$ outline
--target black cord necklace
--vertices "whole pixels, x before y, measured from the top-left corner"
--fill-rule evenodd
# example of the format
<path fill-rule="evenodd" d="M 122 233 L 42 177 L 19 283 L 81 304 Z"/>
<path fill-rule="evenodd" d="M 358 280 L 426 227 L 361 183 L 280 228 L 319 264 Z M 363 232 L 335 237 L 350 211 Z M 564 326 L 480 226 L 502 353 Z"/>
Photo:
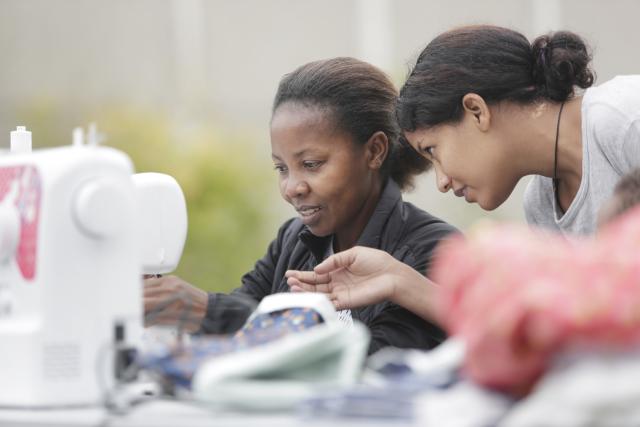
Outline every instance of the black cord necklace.
<path fill-rule="evenodd" d="M 561 116 L 565 102 L 562 102 L 559 110 L 557 122 L 556 133 L 555 138 L 554 161 L 554 167 L 552 183 L 553 183 L 553 191 L 555 196 L 556 202 L 560 210 L 562 210 L 560 203 L 559 195 L 558 190 L 557 165 L 558 150 L 559 130 L 560 126 Z"/>

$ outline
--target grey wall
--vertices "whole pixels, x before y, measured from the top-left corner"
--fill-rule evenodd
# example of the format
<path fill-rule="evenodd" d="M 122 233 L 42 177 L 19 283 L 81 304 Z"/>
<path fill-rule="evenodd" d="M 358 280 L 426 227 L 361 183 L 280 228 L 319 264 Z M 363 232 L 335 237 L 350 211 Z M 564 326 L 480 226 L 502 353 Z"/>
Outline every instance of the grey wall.
<path fill-rule="evenodd" d="M 377 6 L 386 11 L 380 30 L 389 40 L 388 63 L 381 64 L 400 85 L 411 61 L 428 41 L 440 32 L 455 26 L 476 23 L 489 23 L 513 27 L 531 38 L 554 28 L 570 29 L 584 35 L 595 50 L 594 66 L 601 82 L 617 74 L 640 72 L 638 17 L 640 13 L 640 2 L 633 0 L 515 0 L 511 1 L 473 0 L 424 1 L 416 0 L 240 0 L 218 1 L 191 0 L 0 0 L 0 140 L 4 143 L 24 107 L 42 101 L 74 118 L 83 116 L 78 112 L 97 109 L 110 104 L 123 104 L 176 112 L 176 117 L 215 122 L 219 127 L 249 134 L 255 140 L 258 155 L 269 158 L 268 123 L 271 100 L 280 77 L 297 66 L 314 59 L 343 55 L 367 58 L 360 39 L 363 12 Z M 464 228 L 487 214 L 448 195 L 440 195 L 433 189 L 433 176 L 427 175 L 420 180 L 417 190 L 409 199 Z M 510 202 L 488 216 L 522 221 L 520 185 Z"/>

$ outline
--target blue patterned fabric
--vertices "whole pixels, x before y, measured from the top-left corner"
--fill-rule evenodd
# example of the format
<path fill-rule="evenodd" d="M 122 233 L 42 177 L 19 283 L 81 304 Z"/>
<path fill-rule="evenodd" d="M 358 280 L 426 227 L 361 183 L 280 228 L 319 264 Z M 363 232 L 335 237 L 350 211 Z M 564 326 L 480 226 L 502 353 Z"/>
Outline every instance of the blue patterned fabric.
<path fill-rule="evenodd" d="M 189 345 L 161 345 L 146 353 L 139 355 L 138 360 L 139 366 L 160 374 L 171 383 L 179 386 L 189 388 L 194 374 L 200 365 L 211 358 L 234 352 L 238 352 L 269 343 L 288 335 L 306 330 L 323 322 L 322 318 L 315 310 L 307 308 L 293 308 L 275 312 L 260 314 L 249 320 L 242 328 L 232 335 L 202 336 L 193 336 Z"/>

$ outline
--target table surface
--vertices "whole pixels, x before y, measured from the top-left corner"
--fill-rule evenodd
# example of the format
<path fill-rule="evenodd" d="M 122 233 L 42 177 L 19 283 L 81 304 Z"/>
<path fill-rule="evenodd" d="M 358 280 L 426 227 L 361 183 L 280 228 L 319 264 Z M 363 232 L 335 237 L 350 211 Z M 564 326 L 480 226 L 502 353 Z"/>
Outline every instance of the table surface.
<path fill-rule="evenodd" d="M 29 410 L 0 409 L 0 426 L 31 427 L 47 426 L 92 427 L 112 426 L 117 427 L 161 427 L 168 426 L 191 427 L 245 427 L 249 426 L 274 427 L 306 426 L 321 427 L 349 426 L 360 427 L 374 423 L 376 427 L 408 427 L 414 425 L 405 422 L 364 419 L 353 420 L 345 419 L 310 419 L 302 418 L 293 413 L 282 412 L 274 413 L 258 413 L 217 410 L 179 401 L 167 401 L 159 400 L 145 403 L 134 407 L 122 414 L 114 413 L 101 408 Z"/>

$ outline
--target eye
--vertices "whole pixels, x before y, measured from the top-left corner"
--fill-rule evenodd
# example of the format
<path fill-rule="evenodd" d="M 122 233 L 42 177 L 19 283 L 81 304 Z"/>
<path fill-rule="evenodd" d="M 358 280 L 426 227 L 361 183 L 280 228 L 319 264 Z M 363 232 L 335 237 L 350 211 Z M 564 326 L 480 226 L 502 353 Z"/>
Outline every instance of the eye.
<path fill-rule="evenodd" d="M 423 146 L 421 149 L 421 151 L 431 157 L 433 157 L 434 153 L 435 147 L 431 146 Z"/>
<path fill-rule="evenodd" d="M 274 169 L 281 175 L 286 173 L 287 171 L 287 170 L 286 166 L 280 164 L 276 164 L 275 166 L 274 164 Z"/>
<path fill-rule="evenodd" d="M 303 161 L 303 167 L 306 169 L 316 169 L 320 166 L 321 166 L 323 162 L 321 161 Z"/>

